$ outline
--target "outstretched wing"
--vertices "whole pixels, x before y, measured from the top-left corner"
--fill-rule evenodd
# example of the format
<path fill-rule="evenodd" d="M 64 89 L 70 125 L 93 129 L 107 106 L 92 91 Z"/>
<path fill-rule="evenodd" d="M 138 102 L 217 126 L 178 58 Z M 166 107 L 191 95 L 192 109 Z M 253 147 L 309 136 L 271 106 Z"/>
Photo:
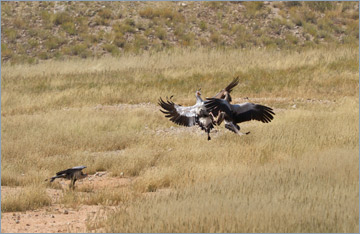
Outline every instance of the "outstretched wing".
<path fill-rule="evenodd" d="M 230 97 L 230 93 L 235 86 L 238 85 L 239 81 L 239 77 L 236 77 L 226 88 L 222 90 L 214 96 L 212 97 L 214 98 L 223 99 L 225 98 L 225 94 L 228 93 L 229 97 L 229 100 L 227 101 L 231 102 L 232 100 L 231 95 Z"/>
<path fill-rule="evenodd" d="M 57 172 L 56 175 L 59 175 L 71 173 L 71 172 L 79 170 L 81 171 L 83 169 L 87 167 L 85 166 L 77 166 L 72 168 L 71 168 L 61 171 Z"/>
<path fill-rule="evenodd" d="M 262 122 L 265 123 L 271 122 L 274 117 L 272 116 L 276 114 L 274 113 L 272 108 L 265 106 L 257 104 L 251 103 L 243 103 L 241 104 L 231 105 L 233 113 L 233 118 L 234 122 L 239 123 L 252 120 L 257 120 Z"/>
<path fill-rule="evenodd" d="M 208 112 L 212 112 L 213 115 L 216 116 L 218 115 L 220 111 L 225 113 L 228 116 L 232 116 L 232 111 L 231 106 L 228 101 L 224 100 L 225 99 L 213 98 L 207 98 L 205 102 L 204 103 L 205 107 Z"/>
<path fill-rule="evenodd" d="M 167 114 L 164 116 L 171 119 L 169 120 L 179 125 L 188 126 L 188 127 L 193 126 L 196 124 L 196 120 L 197 114 L 196 116 L 196 111 L 197 105 L 193 106 L 185 107 L 178 105 L 173 102 L 169 100 L 165 102 L 161 97 L 158 102 L 158 103 L 164 110 L 160 109 L 161 113 Z"/>

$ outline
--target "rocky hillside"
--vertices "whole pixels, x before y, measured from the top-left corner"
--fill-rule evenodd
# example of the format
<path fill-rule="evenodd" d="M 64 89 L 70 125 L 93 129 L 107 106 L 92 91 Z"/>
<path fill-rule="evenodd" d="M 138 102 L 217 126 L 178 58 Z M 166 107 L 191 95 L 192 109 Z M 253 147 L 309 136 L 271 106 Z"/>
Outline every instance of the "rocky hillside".
<path fill-rule="evenodd" d="M 64 59 L 70 57 L 97 57 L 109 54 L 113 56 L 120 56 L 124 53 L 140 53 L 145 50 L 155 51 L 177 47 L 242 48 L 262 47 L 280 49 L 285 49 L 313 47 L 331 44 L 347 44 L 358 45 L 359 25 L 358 2 L 1 2 L 2 6 L 1 17 L 1 28 L 2 32 L 1 45 L 1 56 L 2 62 L 20 63 L 35 63 L 40 60 L 53 59 Z"/>

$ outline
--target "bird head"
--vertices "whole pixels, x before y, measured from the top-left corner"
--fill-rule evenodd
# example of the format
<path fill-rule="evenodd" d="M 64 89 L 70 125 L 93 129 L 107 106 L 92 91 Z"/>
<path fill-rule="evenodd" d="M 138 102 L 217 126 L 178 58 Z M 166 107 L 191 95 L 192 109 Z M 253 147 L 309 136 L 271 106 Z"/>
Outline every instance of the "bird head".
<path fill-rule="evenodd" d="M 195 92 L 196 97 L 200 97 L 201 95 L 201 91 L 200 93 L 201 89 L 200 87 L 196 92 L 196 94 Z"/>

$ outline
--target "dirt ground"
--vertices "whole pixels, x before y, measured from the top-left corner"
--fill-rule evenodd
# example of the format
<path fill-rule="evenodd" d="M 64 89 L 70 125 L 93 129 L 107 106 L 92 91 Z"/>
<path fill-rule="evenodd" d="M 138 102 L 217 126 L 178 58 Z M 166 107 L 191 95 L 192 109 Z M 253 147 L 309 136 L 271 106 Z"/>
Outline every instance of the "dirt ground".
<path fill-rule="evenodd" d="M 82 205 L 75 209 L 59 204 L 59 200 L 62 196 L 63 190 L 59 189 L 48 189 L 46 190 L 52 201 L 52 205 L 35 210 L 22 212 L 9 212 L 1 214 L 1 233 L 8 233 L 81 233 L 88 232 L 86 225 L 87 221 L 95 220 L 98 217 L 104 216 L 107 212 L 117 209 L 113 206 L 91 205 Z M 112 186 L 116 187 L 129 185 L 132 179 L 130 178 L 110 177 L 106 172 L 98 172 L 95 174 L 90 176 L 82 181 L 77 182 L 76 186 L 79 189 L 84 186 L 90 186 L 96 189 Z M 2 196 L 12 195 L 11 194 L 17 193 L 22 189 L 19 187 L 13 187 L 1 186 L 1 190 Z M 68 188 L 68 181 L 59 181 L 64 190 Z M 101 232 L 104 230 L 98 229 L 97 230 L 93 230 L 93 232 Z"/>

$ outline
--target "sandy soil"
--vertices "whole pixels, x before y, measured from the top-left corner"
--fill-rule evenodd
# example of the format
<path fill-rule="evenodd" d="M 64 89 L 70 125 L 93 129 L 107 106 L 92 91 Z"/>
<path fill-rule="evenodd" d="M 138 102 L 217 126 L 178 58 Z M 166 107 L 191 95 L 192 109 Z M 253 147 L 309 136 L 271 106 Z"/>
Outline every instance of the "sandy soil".
<path fill-rule="evenodd" d="M 63 190 L 59 189 L 48 189 L 46 190 L 52 201 L 52 205 L 50 206 L 35 210 L 22 212 L 10 212 L 1 214 L 1 233 L 57 233 L 61 232 L 68 233 L 82 233 L 87 232 L 86 222 L 89 221 L 94 220 L 98 217 L 104 216 L 107 212 L 117 209 L 113 206 L 82 205 L 77 208 L 70 208 L 63 205 L 59 204 L 59 200 L 63 194 Z M 76 186 L 79 191 L 83 187 L 91 187 L 95 190 L 101 189 L 105 187 L 115 187 L 126 186 L 130 184 L 133 178 L 110 177 L 106 172 L 98 172 L 95 174 L 90 176 L 84 180 L 77 182 Z M 22 187 L 13 187 L 1 186 L 1 190 L 2 196 L 7 196 L 21 191 Z M 64 190 L 68 188 L 68 181 L 59 181 Z M 93 230 L 93 232 L 101 232 L 104 230 L 98 229 L 97 230 Z"/>

